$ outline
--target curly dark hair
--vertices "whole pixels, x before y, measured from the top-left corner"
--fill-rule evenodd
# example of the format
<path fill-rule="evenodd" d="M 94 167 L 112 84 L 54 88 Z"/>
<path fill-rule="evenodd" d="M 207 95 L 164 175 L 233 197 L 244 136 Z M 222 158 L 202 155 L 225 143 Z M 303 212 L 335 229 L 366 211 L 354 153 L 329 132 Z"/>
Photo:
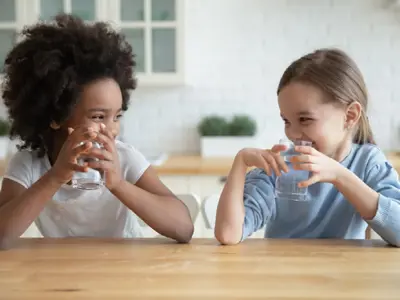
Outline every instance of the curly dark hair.
<path fill-rule="evenodd" d="M 79 98 L 83 85 L 100 78 L 112 78 L 120 85 L 123 101 L 122 109 L 127 111 L 129 100 L 129 91 L 136 89 L 136 81 L 134 71 L 136 65 L 132 48 L 123 35 L 112 29 L 110 25 L 104 22 L 86 23 L 79 18 L 68 14 L 59 14 L 49 23 L 40 22 L 32 26 L 24 28 L 21 33 L 23 40 L 16 45 L 8 54 L 5 60 L 5 74 L 2 86 L 3 91 L 2 96 L 11 121 L 10 138 L 18 138 L 23 142 L 18 148 L 23 149 L 38 150 L 39 156 L 43 156 L 46 152 L 46 143 L 52 135 L 51 122 L 61 123 L 67 119 Z"/>

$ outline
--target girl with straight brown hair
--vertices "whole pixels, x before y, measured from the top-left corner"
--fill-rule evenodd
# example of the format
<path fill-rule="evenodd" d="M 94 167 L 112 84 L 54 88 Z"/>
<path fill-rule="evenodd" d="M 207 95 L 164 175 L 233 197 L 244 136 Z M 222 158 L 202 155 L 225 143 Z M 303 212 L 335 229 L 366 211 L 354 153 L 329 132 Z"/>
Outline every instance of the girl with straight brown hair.
<path fill-rule="evenodd" d="M 400 246 L 400 186 L 397 173 L 385 157 L 384 153 L 376 146 L 367 116 L 368 99 L 366 86 L 362 74 L 353 60 L 343 51 L 336 49 L 320 49 L 295 60 L 284 72 L 277 89 L 278 103 L 288 139 L 292 141 L 302 140 L 308 142 L 310 146 L 295 146 L 297 154 L 285 163 L 280 152 L 287 150 L 286 145 L 276 145 L 270 149 L 243 149 L 236 156 L 225 186 L 221 195 L 217 212 L 215 232 L 216 238 L 223 244 L 234 244 L 243 240 L 255 231 L 266 226 L 265 237 L 276 238 L 330 238 L 363 239 L 368 225 L 391 245 Z M 290 169 L 309 171 L 311 176 L 299 183 L 298 188 L 307 187 L 307 201 L 297 201 L 280 197 L 276 193 L 276 179 Z M 249 167 L 256 168 L 247 173 Z"/>

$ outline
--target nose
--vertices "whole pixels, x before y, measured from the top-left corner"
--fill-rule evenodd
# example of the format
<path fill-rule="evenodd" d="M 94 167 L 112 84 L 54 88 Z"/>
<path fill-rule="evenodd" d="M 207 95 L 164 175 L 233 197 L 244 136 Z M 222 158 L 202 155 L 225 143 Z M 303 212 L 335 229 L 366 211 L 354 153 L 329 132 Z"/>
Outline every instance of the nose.
<path fill-rule="evenodd" d="M 119 132 L 119 126 L 118 122 L 116 122 L 112 120 L 112 121 L 103 122 L 104 126 L 105 124 L 106 129 L 110 131 L 114 139 L 118 136 Z"/>
<path fill-rule="evenodd" d="M 293 141 L 302 139 L 303 135 L 303 132 L 300 130 L 292 127 L 287 129 L 286 130 L 286 134 L 289 139 Z"/>

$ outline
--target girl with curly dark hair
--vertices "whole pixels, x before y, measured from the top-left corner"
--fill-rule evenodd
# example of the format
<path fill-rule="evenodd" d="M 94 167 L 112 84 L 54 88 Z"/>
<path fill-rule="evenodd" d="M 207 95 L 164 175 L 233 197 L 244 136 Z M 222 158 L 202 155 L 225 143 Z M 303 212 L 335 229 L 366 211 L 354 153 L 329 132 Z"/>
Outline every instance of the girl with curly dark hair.
<path fill-rule="evenodd" d="M 24 39 L 11 50 L 6 58 L 2 97 L 7 108 L 11 123 L 11 137 L 20 139 L 22 143 L 19 150 L 11 160 L 5 175 L 0 195 L 0 241 L 7 244 L 20 236 L 34 221 L 44 237 L 90 236 L 107 237 L 136 237 L 141 235 L 137 215 L 157 232 L 180 242 L 189 242 L 193 233 L 193 225 L 187 207 L 164 186 L 142 154 L 133 147 L 115 139 L 119 132 L 122 113 L 128 109 L 129 92 L 137 87 L 134 72 L 135 62 L 131 47 L 123 37 L 104 22 L 88 24 L 80 19 L 66 14 L 59 14 L 52 23 L 38 23 L 21 31 Z M 102 189 L 87 191 L 74 189 L 69 185 L 75 171 L 86 171 L 89 167 L 105 171 L 105 185 Z M 77 158 L 84 153 L 99 159 L 79 166 Z M 102 143 L 105 147 L 99 150 L 91 146 L 94 141 Z"/>

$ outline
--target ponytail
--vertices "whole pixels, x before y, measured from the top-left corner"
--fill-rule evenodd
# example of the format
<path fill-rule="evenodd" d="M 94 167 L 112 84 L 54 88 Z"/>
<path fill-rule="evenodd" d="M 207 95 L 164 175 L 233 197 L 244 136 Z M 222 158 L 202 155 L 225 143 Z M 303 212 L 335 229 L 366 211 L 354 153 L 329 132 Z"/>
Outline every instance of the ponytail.
<path fill-rule="evenodd" d="M 353 139 L 353 142 L 359 144 L 364 144 L 368 143 L 372 144 L 376 144 L 375 140 L 374 139 L 371 127 L 368 118 L 365 113 L 362 109 L 359 125 L 356 133 Z"/>

